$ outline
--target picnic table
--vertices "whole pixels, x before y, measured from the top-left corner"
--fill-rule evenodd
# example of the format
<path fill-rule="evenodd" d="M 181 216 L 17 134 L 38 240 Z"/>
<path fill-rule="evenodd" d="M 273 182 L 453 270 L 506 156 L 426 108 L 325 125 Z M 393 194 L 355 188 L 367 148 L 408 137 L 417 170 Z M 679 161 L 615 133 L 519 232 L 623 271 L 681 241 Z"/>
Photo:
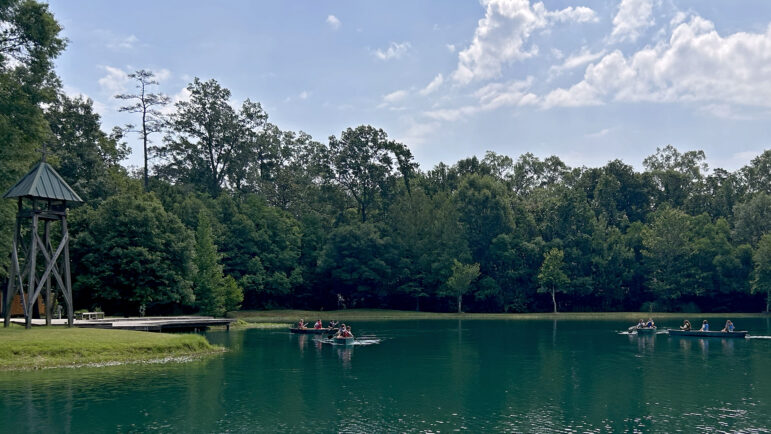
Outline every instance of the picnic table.
<path fill-rule="evenodd" d="M 80 319 L 85 320 L 91 320 L 104 319 L 104 313 L 102 312 L 84 312 L 80 314 Z"/>

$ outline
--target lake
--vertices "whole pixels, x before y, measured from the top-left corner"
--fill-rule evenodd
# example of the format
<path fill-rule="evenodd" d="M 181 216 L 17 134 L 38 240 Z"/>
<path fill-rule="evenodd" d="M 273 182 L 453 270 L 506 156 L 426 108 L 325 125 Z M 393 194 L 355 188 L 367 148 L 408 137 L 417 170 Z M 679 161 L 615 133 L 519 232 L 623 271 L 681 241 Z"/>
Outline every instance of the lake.
<path fill-rule="evenodd" d="M 767 318 L 735 318 L 737 330 L 750 330 L 752 339 L 708 339 L 626 335 L 626 322 L 595 320 L 437 320 L 352 323 L 360 344 L 347 348 L 319 341 L 310 335 L 292 335 L 283 330 L 212 331 L 206 334 L 211 341 L 229 348 L 229 353 L 204 360 L 181 363 L 0 373 L 0 426 L 3 432 L 225 432 L 417 432 L 492 431 L 496 432 L 719 431 L 768 431 L 771 426 L 771 321 Z M 709 317 L 713 329 L 721 329 L 726 317 Z M 664 321 L 659 326 L 677 327 L 678 321 Z M 692 323 L 701 323 L 701 317 L 688 316 Z"/>

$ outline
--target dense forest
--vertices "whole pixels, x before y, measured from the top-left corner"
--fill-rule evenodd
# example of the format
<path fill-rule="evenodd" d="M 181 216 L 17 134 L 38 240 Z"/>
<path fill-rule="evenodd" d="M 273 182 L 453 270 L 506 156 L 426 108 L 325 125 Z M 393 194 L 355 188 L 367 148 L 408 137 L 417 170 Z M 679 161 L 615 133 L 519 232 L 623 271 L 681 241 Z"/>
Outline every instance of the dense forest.
<path fill-rule="evenodd" d="M 214 79 L 195 79 L 188 87 L 190 98 L 170 106 L 150 71 L 132 73 L 137 92 L 118 96 L 136 124 L 105 132 L 91 100 L 65 95 L 52 62 L 66 47 L 60 27 L 45 5 L 29 0 L 12 0 L 0 3 L 0 191 L 5 192 L 41 158 L 36 150 L 48 143 L 48 161 L 86 202 L 69 208 L 75 308 L 102 309 L 109 314 L 200 312 L 219 315 L 233 309 L 304 308 L 383 308 L 478 312 L 586 311 L 767 311 L 771 289 L 771 149 L 766 151 L 735 172 L 707 168 L 705 152 L 664 146 L 643 161 L 643 172 L 618 159 L 596 168 L 568 167 L 557 155 L 542 159 L 530 153 L 510 157 L 491 152 L 431 168 L 418 167 L 407 145 L 390 139 L 384 130 L 367 125 L 351 127 L 324 141 L 274 126 L 260 104 L 247 99 L 239 108 L 230 104 L 230 91 Z M 16 202 L 4 199 L 0 205 L 0 251 L 9 252 Z M 150 164 L 136 171 L 120 165 L 130 152 L 125 140 L 138 134 Z M 9 259 L 5 252 L 0 258 L 0 284 L 7 285 Z"/>

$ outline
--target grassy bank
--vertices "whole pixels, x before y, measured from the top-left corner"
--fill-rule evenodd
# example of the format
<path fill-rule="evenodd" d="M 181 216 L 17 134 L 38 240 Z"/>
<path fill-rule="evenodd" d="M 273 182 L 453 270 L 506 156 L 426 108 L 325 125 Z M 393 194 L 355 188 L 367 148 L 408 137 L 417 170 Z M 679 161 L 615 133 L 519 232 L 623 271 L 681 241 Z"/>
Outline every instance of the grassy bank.
<path fill-rule="evenodd" d="M 203 336 L 188 334 L 170 334 L 117 330 L 88 329 L 51 327 L 37 327 L 27 330 L 19 326 L 0 328 L 0 371 L 36 369 L 59 367 L 93 366 L 181 359 L 222 352 L 223 348 L 211 345 Z"/>
<path fill-rule="evenodd" d="M 254 311 L 239 311 L 229 313 L 234 318 L 253 323 L 271 323 L 280 322 L 295 323 L 301 318 L 311 323 L 320 318 L 324 321 L 335 319 L 340 321 L 393 320 L 412 320 L 453 319 L 476 320 L 494 319 L 503 320 L 542 320 L 546 319 L 575 320 L 623 320 L 636 321 L 643 317 L 653 316 L 655 320 L 669 319 L 682 321 L 683 318 L 722 317 L 728 318 L 757 317 L 763 314 L 733 313 L 643 313 L 639 312 L 567 313 L 534 313 L 512 314 L 497 313 L 493 314 L 481 313 L 439 313 L 372 309 L 351 309 L 350 310 L 328 311 L 286 310 Z"/>

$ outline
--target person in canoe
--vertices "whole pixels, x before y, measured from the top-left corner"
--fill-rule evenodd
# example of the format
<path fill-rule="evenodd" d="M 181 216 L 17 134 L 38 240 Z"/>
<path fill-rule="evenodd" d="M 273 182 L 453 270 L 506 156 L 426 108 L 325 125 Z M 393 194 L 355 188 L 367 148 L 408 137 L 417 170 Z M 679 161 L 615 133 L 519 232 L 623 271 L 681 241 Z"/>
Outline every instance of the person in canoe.
<path fill-rule="evenodd" d="M 347 327 L 343 324 L 341 327 L 339 332 L 335 337 L 343 338 L 354 337 L 351 333 L 351 328 L 352 327 L 348 326 Z"/>
<path fill-rule="evenodd" d="M 298 327 L 299 329 L 303 329 L 307 328 L 307 324 L 304 321 L 304 319 L 300 319 L 298 323 Z"/>
<path fill-rule="evenodd" d="M 682 326 L 680 326 L 680 330 L 686 331 L 690 331 L 691 329 L 691 323 L 686 319 L 684 321 Z"/>
<path fill-rule="evenodd" d="M 314 329 L 319 329 L 323 328 L 322 320 L 318 319 L 314 326 Z"/>
<path fill-rule="evenodd" d="M 653 318 L 649 318 L 649 319 L 645 325 L 646 328 L 652 328 L 656 325 L 655 324 L 652 319 Z"/>
<path fill-rule="evenodd" d="M 703 320 L 702 326 L 700 330 L 701 331 L 709 331 L 709 325 L 707 320 Z"/>
<path fill-rule="evenodd" d="M 723 330 L 722 328 L 722 332 L 733 332 L 734 330 L 734 326 L 731 320 L 727 320 L 725 326 Z"/>
<path fill-rule="evenodd" d="M 633 332 L 636 330 L 644 327 L 644 323 L 642 319 L 637 323 L 637 324 L 630 327 L 628 329 L 629 332 Z"/>
<path fill-rule="evenodd" d="M 329 328 L 335 328 L 337 326 L 338 322 L 334 320 L 331 320 L 329 323 Z"/>
<path fill-rule="evenodd" d="M 342 323 L 339 329 L 335 335 L 334 337 L 343 337 L 344 332 L 346 331 L 346 327 L 344 323 Z"/>

